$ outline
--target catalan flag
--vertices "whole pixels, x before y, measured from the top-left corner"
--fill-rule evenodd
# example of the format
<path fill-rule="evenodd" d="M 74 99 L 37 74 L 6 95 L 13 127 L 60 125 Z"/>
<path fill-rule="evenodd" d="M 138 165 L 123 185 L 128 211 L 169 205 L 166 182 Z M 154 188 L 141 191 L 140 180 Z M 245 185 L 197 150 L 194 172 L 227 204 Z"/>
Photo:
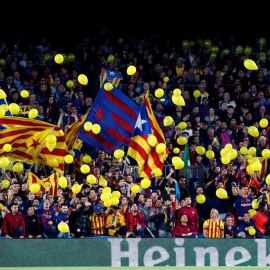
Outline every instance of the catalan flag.
<path fill-rule="evenodd" d="M 43 194 L 45 194 L 47 185 L 49 185 L 50 183 L 51 186 L 49 190 L 49 194 L 54 195 L 52 196 L 57 197 L 58 181 L 59 175 L 56 171 L 56 173 L 54 173 L 45 179 L 39 179 L 38 176 L 37 176 L 31 172 L 29 172 L 28 176 L 28 180 L 29 188 L 32 184 L 36 183 L 40 185 L 43 192 Z"/>
<path fill-rule="evenodd" d="M 106 81 L 112 83 L 115 87 L 119 87 L 118 86 L 120 82 L 123 78 L 123 75 L 120 73 L 103 68 L 101 69 L 100 80 L 100 89 L 102 86 Z"/>
<path fill-rule="evenodd" d="M 152 133 L 157 139 L 157 144 L 162 143 L 166 144 L 164 136 L 158 124 L 150 104 L 148 93 L 145 98 L 135 126 L 133 134 L 128 150 L 127 154 L 131 157 L 136 160 L 139 166 L 138 172 L 140 177 L 144 177 L 151 178 L 153 169 L 158 168 L 163 171 L 164 162 L 168 155 L 167 147 L 163 153 L 156 153 L 156 147 L 152 147 L 147 143 L 147 139 Z"/>
<path fill-rule="evenodd" d="M 66 145 L 67 145 L 68 150 L 72 150 L 76 144 L 78 144 L 79 142 L 77 138 L 78 135 L 81 128 L 84 123 L 85 120 L 87 116 L 87 114 L 85 114 L 79 119 L 71 125 L 68 126 L 64 132 Z M 77 145 L 76 149 L 79 150 Z M 79 145 L 82 146 L 82 145 L 83 144 Z M 76 143 L 75 142 L 76 139 Z"/>
<path fill-rule="evenodd" d="M 65 141 L 65 137 L 62 128 L 42 121 L 27 118 L 17 117 L 10 117 L 6 116 L 0 119 L 0 156 L 7 156 L 12 161 L 20 161 L 31 164 L 43 164 L 52 166 L 57 172 L 64 172 L 64 157 L 67 153 L 67 149 Z M 46 146 L 46 138 L 49 134 L 56 136 L 57 139 L 56 146 L 51 153 Z M 11 144 L 12 148 L 10 152 L 5 152 L 3 149 L 4 144 Z"/>

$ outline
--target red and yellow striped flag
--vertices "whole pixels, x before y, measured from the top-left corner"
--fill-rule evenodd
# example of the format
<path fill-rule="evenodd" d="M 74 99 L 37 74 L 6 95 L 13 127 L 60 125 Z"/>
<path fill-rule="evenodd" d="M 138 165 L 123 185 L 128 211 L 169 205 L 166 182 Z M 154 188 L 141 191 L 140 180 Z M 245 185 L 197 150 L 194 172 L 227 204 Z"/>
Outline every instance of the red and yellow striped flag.
<path fill-rule="evenodd" d="M 162 131 L 156 119 L 150 104 L 148 93 L 145 97 L 143 106 L 142 107 L 136 123 L 131 141 L 128 150 L 127 154 L 137 161 L 139 168 L 138 172 L 140 177 L 152 178 L 152 171 L 157 168 L 161 169 L 163 171 L 164 162 L 168 155 L 168 151 L 167 146 L 165 151 L 161 153 L 157 153 L 156 147 L 152 147 L 146 142 L 150 134 L 154 135 L 157 139 L 157 144 L 162 143 L 166 145 L 164 136 Z"/>
<path fill-rule="evenodd" d="M 65 131 L 64 132 L 66 144 L 68 148 L 68 150 L 72 150 L 74 145 L 75 145 L 75 141 L 81 128 L 85 121 L 87 114 L 87 113 L 84 115 L 79 119 L 71 125 L 67 127 Z M 79 150 L 78 148 L 77 150 Z"/>
<path fill-rule="evenodd" d="M 20 117 L 9 117 L 0 118 L 0 156 L 6 156 L 12 161 L 20 161 L 31 164 L 40 164 L 52 166 L 56 171 L 63 172 L 64 170 L 64 157 L 67 153 L 67 147 L 65 141 L 65 137 L 62 128 L 42 121 Z M 49 134 L 56 136 L 57 141 L 56 146 L 51 153 L 46 146 L 46 138 Z M 5 152 L 2 147 L 6 144 L 10 144 L 12 148 L 10 152 Z"/>
<path fill-rule="evenodd" d="M 59 175 L 57 172 L 42 180 L 37 177 L 39 176 L 37 176 L 31 172 L 29 172 L 28 176 L 28 180 L 29 188 L 32 184 L 36 183 L 40 185 L 43 192 L 43 194 L 45 194 L 47 185 L 50 184 L 51 186 L 49 190 L 49 194 L 54 195 L 52 196 L 57 197 L 58 181 Z"/>

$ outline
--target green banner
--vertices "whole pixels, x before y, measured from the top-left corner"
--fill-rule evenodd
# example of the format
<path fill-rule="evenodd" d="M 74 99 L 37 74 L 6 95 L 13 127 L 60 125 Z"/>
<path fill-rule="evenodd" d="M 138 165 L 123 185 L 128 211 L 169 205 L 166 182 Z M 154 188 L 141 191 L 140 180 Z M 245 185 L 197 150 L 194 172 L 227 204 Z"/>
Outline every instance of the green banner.
<path fill-rule="evenodd" d="M 0 247 L 1 251 L 0 262 L 0 267 L 44 267 L 48 266 L 52 267 L 101 266 L 110 266 L 114 267 L 127 266 L 192 266 L 270 266 L 270 241 L 266 239 L 185 239 L 181 238 L 163 239 L 162 238 L 150 239 L 132 238 L 134 239 L 111 238 L 95 239 L 87 238 L 85 239 L 23 239 L 19 240 L 11 239 L 0 240 Z"/>

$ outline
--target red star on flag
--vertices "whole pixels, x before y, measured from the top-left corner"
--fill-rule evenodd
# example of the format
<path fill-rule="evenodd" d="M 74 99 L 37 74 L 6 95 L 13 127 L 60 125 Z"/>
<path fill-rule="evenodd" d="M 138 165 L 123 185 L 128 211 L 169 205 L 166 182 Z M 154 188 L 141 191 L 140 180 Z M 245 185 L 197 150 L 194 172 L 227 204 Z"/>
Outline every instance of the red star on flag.
<path fill-rule="evenodd" d="M 40 145 L 39 140 L 36 140 L 32 139 L 33 142 L 32 145 L 29 146 L 32 146 L 36 149 L 37 146 Z"/>
<path fill-rule="evenodd" d="M 97 116 L 96 115 L 95 122 L 99 120 L 100 119 L 103 123 L 103 121 L 102 117 L 106 114 L 103 112 L 102 111 L 102 106 L 100 106 L 98 110 L 94 110 Z"/>

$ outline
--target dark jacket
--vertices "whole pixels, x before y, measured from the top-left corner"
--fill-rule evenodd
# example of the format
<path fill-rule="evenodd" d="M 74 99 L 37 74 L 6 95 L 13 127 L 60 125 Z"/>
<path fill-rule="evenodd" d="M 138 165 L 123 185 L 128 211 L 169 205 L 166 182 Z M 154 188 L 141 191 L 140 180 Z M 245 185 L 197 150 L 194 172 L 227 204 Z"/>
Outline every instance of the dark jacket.
<path fill-rule="evenodd" d="M 36 215 L 31 216 L 27 215 L 24 217 L 25 223 L 25 232 L 26 238 L 29 234 L 33 236 L 42 235 L 43 232 L 42 229 L 41 223 L 39 217 Z"/>

